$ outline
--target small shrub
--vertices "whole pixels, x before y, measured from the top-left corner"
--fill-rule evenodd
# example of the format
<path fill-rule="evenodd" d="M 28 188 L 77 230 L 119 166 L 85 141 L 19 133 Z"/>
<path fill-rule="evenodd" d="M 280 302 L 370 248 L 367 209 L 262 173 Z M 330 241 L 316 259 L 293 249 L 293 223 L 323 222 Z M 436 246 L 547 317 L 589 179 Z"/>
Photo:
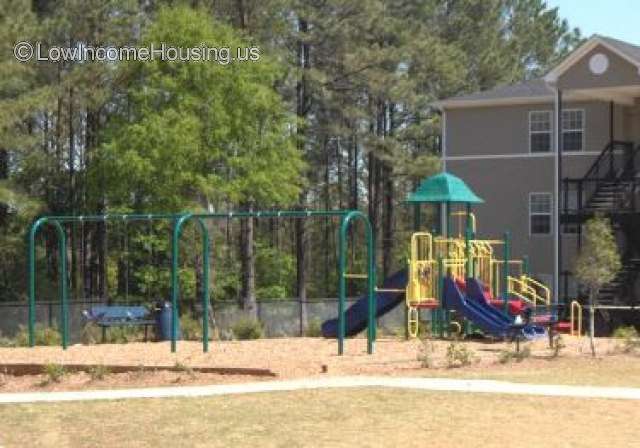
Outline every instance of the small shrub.
<path fill-rule="evenodd" d="M 499 364 L 506 364 L 512 361 L 521 362 L 525 359 L 531 357 L 531 351 L 529 346 L 525 346 L 519 351 L 508 349 L 502 350 L 499 355 L 498 360 Z"/>
<path fill-rule="evenodd" d="M 232 330 L 233 334 L 236 338 L 240 340 L 244 340 L 259 339 L 263 337 L 263 328 L 260 322 L 254 319 L 244 318 L 239 320 L 233 325 Z"/>
<path fill-rule="evenodd" d="M 620 326 L 615 329 L 611 337 L 622 339 L 636 338 L 640 336 L 638 332 L 634 326 Z"/>
<path fill-rule="evenodd" d="M 184 313 L 180 318 L 180 327 L 183 339 L 193 341 L 198 341 L 202 340 L 202 320 L 196 318 L 192 315 L 188 313 Z"/>
<path fill-rule="evenodd" d="M 34 333 L 35 345 L 40 346 L 52 346 L 61 345 L 61 336 L 55 322 L 52 327 L 41 325 L 43 324 L 36 324 L 34 328 Z M 14 346 L 23 346 L 25 347 L 29 345 L 29 337 L 28 328 L 20 324 L 18 332 L 14 338 L 15 344 Z"/>
<path fill-rule="evenodd" d="M 469 365 L 474 361 L 475 357 L 473 351 L 471 350 L 465 345 L 457 341 L 452 341 L 447 348 L 446 358 L 447 360 L 447 366 L 450 368 L 461 367 Z"/>
<path fill-rule="evenodd" d="M 630 353 L 634 352 L 640 348 L 640 335 L 634 326 L 622 326 L 617 328 L 613 333 L 613 337 L 616 338 L 622 339 L 622 343 L 616 347 L 625 353 Z"/>
<path fill-rule="evenodd" d="M 560 356 L 561 352 L 566 346 L 566 345 L 562 336 L 562 335 L 558 334 L 554 336 L 552 343 L 552 358 L 557 358 Z"/>
<path fill-rule="evenodd" d="M 434 366 L 434 362 L 432 356 L 435 350 L 435 348 L 431 340 L 427 338 L 423 338 L 421 341 L 421 345 L 417 356 L 417 360 L 421 362 L 421 367 L 426 368 L 431 368 Z"/>
<path fill-rule="evenodd" d="M 234 335 L 232 330 L 224 330 L 224 329 L 220 331 L 219 336 L 219 340 L 224 341 L 230 341 L 234 339 Z"/>
<path fill-rule="evenodd" d="M 106 366 L 101 364 L 91 367 L 88 372 L 90 376 L 92 381 L 100 381 L 104 379 L 110 372 L 110 369 Z"/>
<path fill-rule="evenodd" d="M 46 378 L 41 385 L 46 385 L 52 383 L 56 383 L 60 382 L 62 378 L 67 374 L 66 370 L 63 365 L 59 364 L 51 363 L 47 363 L 43 368 L 43 372 L 46 376 Z"/>
<path fill-rule="evenodd" d="M 191 376 L 195 375 L 194 374 L 193 369 L 190 367 L 178 361 L 176 361 L 174 365 L 174 370 L 178 372 L 185 373 Z"/>
<path fill-rule="evenodd" d="M 320 337 L 322 336 L 321 325 L 321 321 L 318 319 L 312 319 L 308 324 L 308 325 L 305 331 L 305 336 L 310 337 Z"/>
<path fill-rule="evenodd" d="M 7 337 L 1 336 L 0 337 L 0 347 L 8 348 L 15 347 L 16 347 L 16 341 L 13 339 Z"/>
<path fill-rule="evenodd" d="M 119 344 L 142 341 L 144 340 L 144 327 L 127 326 L 119 327 L 115 326 L 106 329 L 106 336 L 104 340 L 105 343 Z M 86 344 L 95 344 L 103 342 L 102 334 L 104 329 L 89 322 L 83 329 L 82 334 L 82 342 Z"/>

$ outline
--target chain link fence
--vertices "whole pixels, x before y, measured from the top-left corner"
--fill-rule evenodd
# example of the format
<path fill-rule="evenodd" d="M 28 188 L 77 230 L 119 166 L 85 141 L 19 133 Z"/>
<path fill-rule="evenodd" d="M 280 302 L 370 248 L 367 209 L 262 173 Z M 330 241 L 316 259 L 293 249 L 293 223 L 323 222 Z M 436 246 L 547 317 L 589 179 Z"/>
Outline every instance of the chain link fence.
<path fill-rule="evenodd" d="M 306 334 L 307 329 L 302 329 L 300 324 L 301 306 L 299 300 L 287 299 L 258 301 L 257 316 L 264 329 L 264 337 L 296 337 Z M 12 338 L 20 331 L 20 326 L 26 327 L 28 320 L 28 307 L 26 302 L 0 302 L 0 336 Z M 237 321 L 246 317 L 246 313 L 239 308 L 236 302 L 212 302 L 213 315 L 217 332 L 223 337 L 231 337 L 231 329 Z M 69 301 L 69 331 L 71 343 L 81 343 L 86 321 L 82 312 L 94 305 L 100 305 L 106 302 L 98 300 Z M 337 317 L 338 299 L 311 299 L 306 302 L 307 322 L 309 327 L 317 327 L 326 320 Z M 36 323 L 46 326 L 56 326 L 60 321 L 60 302 L 36 302 Z M 404 329 L 404 308 L 401 304 L 390 312 L 378 319 L 379 332 L 397 334 Z M 198 305 L 187 302 L 182 304 L 183 310 L 195 309 L 197 318 L 201 309 Z M 350 298 L 347 302 L 347 308 L 356 301 Z"/>

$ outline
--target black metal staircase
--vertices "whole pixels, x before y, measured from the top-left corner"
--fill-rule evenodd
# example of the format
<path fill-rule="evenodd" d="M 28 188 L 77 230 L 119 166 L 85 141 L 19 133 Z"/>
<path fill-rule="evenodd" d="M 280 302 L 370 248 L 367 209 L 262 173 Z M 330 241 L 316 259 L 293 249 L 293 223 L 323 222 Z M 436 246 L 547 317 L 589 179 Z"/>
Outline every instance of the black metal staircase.
<path fill-rule="evenodd" d="M 582 224 L 597 213 L 609 217 L 614 228 L 622 257 L 623 265 L 622 269 L 613 281 L 603 287 L 598 298 L 600 304 L 613 305 L 640 305 L 640 298 L 634 286 L 640 275 L 640 145 L 634 147 L 632 143 L 613 141 L 606 147 L 595 161 L 584 177 L 577 179 L 563 179 L 563 212 L 561 218 L 563 224 L 573 226 L 577 234 L 578 251 L 580 249 Z"/>

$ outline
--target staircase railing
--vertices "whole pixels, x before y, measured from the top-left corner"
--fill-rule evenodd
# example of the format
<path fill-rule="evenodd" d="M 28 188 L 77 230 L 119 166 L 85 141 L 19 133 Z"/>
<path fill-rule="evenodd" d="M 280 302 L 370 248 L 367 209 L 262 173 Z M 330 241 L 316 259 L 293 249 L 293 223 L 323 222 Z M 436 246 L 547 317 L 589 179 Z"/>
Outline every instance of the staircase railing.
<path fill-rule="evenodd" d="M 640 211 L 637 202 L 637 194 L 640 183 L 636 176 L 640 167 L 638 163 L 640 159 L 640 145 L 634 149 L 632 142 L 611 141 L 595 160 L 585 175 L 579 179 L 564 178 L 563 183 L 563 215 L 578 214 L 583 214 L 593 208 L 596 196 L 601 193 L 604 186 L 619 186 L 621 191 L 613 193 L 622 193 L 615 198 L 615 202 L 611 208 L 620 211 Z M 575 201 L 570 201 L 570 191 L 575 191 Z"/>
<path fill-rule="evenodd" d="M 609 143 L 594 162 L 583 178 L 583 180 L 594 179 L 601 180 L 618 178 L 617 174 L 621 174 L 630 170 L 633 170 L 634 154 L 633 144 L 631 142 L 617 141 L 614 140 Z"/>

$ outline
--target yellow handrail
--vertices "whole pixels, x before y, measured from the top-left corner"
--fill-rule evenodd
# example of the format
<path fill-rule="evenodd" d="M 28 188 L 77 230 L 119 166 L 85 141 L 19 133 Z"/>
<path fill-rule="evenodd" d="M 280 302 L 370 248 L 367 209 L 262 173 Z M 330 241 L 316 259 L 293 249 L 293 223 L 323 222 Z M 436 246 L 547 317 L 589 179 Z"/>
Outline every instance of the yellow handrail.
<path fill-rule="evenodd" d="M 463 229 L 467 229 L 465 224 L 463 227 L 462 218 L 466 218 L 468 212 L 464 211 L 452 212 L 451 215 L 453 217 L 457 217 L 457 222 L 458 238 L 462 238 L 464 234 Z M 476 222 L 476 218 L 474 213 L 469 213 L 470 221 L 471 219 L 471 225 L 472 231 L 475 235 L 477 229 Z"/>
<path fill-rule="evenodd" d="M 521 280 L 517 278 L 509 276 L 508 279 L 508 287 L 507 289 L 508 293 L 516 296 L 535 307 L 536 303 L 535 292 L 532 293 L 531 288 L 525 283 Z"/>
<path fill-rule="evenodd" d="M 427 232 L 415 232 L 411 238 L 411 245 L 409 265 L 409 280 L 407 284 L 406 297 L 406 303 L 409 308 L 422 303 L 431 301 L 435 301 L 436 296 L 435 291 L 436 276 L 433 255 L 433 238 L 431 234 Z"/>
<path fill-rule="evenodd" d="M 533 278 L 526 275 L 522 275 L 521 278 L 529 285 L 533 285 L 535 293 L 539 297 L 541 297 L 542 301 L 545 305 L 550 306 L 551 304 L 551 291 L 549 287 L 538 281 Z M 542 290 L 544 294 L 538 294 L 538 290 Z"/>
<path fill-rule="evenodd" d="M 572 336 L 576 336 L 580 337 L 582 334 L 582 306 L 575 300 L 571 302 L 570 315 L 570 321 L 571 325 L 570 334 Z M 577 328 L 576 325 L 576 313 L 577 315 Z"/>

